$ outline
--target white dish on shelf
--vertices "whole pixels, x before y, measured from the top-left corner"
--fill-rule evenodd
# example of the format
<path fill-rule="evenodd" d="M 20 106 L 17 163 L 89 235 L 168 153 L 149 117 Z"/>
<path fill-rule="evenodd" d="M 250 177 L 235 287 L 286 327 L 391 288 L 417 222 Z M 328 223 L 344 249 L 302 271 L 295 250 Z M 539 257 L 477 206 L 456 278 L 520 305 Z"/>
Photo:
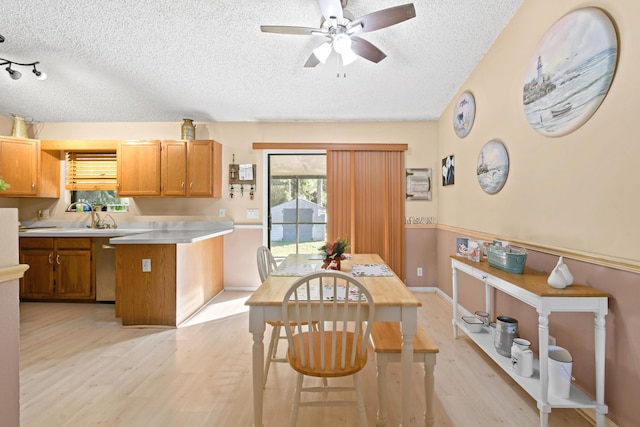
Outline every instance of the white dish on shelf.
<path fill-rule="evenodd" d="M 462 319 L 464 323 L 464 324 L 468 331 L 474 333 L 478 333 L 482 331 L 483 330 L 484 322 L 478 318 L 474 316 L 463 316 Z"/>

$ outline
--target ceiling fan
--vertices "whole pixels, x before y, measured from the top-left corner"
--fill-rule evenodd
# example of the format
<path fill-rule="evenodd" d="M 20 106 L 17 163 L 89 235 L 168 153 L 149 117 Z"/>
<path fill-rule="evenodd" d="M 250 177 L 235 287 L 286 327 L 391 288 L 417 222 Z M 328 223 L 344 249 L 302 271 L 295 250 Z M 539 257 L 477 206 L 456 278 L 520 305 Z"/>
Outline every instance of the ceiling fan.
<path fill-rule="evenodd" d="M 261 32 L 295 35 L 320 35 L 329 39 L 316 48 L 306 62 L 304 67 L 313 67 L 325 62 L 333 50 L 340 55 L 343 65 L 347 65 L 354 61 L 358 56 L 375 63 L 382 61 L 387 55 L 374 45 L 356 34 L 370 32 L 391 26 L 415 17 L 416 13 L 413 3 L 388 8 L 370 13 L 356 19 L 345 8 L 348 0 L 318 0 L 322 16 L 320 28 L 293 26 L 284 26 L 262 25 Z"/>

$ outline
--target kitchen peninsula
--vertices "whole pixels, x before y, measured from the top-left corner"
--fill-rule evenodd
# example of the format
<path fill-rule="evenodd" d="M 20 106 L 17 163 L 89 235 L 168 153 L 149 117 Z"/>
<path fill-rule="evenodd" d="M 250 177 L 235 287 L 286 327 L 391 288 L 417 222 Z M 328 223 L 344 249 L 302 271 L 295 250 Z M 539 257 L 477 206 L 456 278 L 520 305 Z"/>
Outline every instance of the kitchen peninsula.
<path fill-rule="evenodd" d="M 123 326 L 155 326 L 176 327 L 186 320 L 212 298 L 223 290 L 223 235 L 233 232 L 233 224 L 229 222 L 212 223 L 183 223 L 160 229 L 154 229 L 148 232 L 111 238 L 109 242 L 116 247 L 116 316 L 121 317 Z"/>
<path fill-rule="evenodd" d="M 98 246 L 115 248 L 115 264 L 108 267 L 115 270 L 115 316 L 121 318 L 124 327 L 177 327 L 197 311 L 212 298 L 223 290 L 223 236 L 234 231 L 233 222 L 193 222 L 138 222 L 118 225 L 116 229 L 88 229 L 85 224 L 63 223 L 40 224 L 20 233 L 21 241 L 51 240 L 66 242 L 70 237 L 73 241 L 81 238 L 92 240 L 100 239 L 103 244 L 92 244 L 98 254 Z"/>

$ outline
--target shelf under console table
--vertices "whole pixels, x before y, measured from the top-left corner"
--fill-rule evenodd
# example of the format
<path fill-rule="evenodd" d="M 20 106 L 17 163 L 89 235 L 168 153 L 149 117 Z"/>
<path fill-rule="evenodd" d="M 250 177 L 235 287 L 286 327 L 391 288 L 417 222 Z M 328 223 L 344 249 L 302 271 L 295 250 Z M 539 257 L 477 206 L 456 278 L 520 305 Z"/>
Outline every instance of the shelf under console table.
<path fill-rule="evenodd" d="M 595 409 L 597 427 L 604 427 L 606 414 L 608 409 L 604 402 L 605 380 L 605 350 L 606 328 L 605 317 L 608 311 L 608 293 L 582 285 L 574 284 L 564 289 L 555 289 L 547 284 L 547 275 L 526 269 L 523 274 L 514 274 L 505 272 L 491 266 L 485 261 L 477 262 L 451 255 L 453 294 L 453 336 L 457 339 L 459 327 L 490 357 L 530 395 L 537 401 L 537 406 L 540 411 L 540 427 L 547 427 L 549 414 L 552 408 L 588 408 Z M 462 272 L 481 281 L 485 284 L 486 313 L 492 313 L 491 302 L 491 294 L 494 289 L 511 296 L 535 308 L 539 316 L 538 321 L 539 359 L 534 359 L 534 375 L 530 377 L 519 376 L 511 369 L 511 360 L 497 353 L 491 335 L 486 331 L 479 333 L 470 333 L 459 319 L 458 312 L 458 272 Z M 596 400 L 594 400 L 572 384 L 569 398 L 561 398 L 548 394 L 548 355 L 549 315 L 553 312 L 594 312 Z"/>

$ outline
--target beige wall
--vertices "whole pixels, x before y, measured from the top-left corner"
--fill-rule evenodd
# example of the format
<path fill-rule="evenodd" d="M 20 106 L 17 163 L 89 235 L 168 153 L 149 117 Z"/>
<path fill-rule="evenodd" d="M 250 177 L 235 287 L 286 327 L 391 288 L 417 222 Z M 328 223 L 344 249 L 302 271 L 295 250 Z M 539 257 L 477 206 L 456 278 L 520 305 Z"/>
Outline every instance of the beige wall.
<path fill-rule="evenodd" d="M 490 50 L 460 89 L 459 93 L 468 90 L 474 94 L 477 107 L 475 122 L 469 135 L 462 140 L 455 135 L 452 124 L 453 101 L 444 112 L 439 123 L 439 159 L 454 153 L 456 160 L 456 184 L 449 187 L 440 187 L 438 193 L 438 223 L 497 234 L 509 238 L 606 257 L 640 266 L 640 228 L 637 224 L 637 212 L 640 207 L 636 169 L 640 151 L 634 131 L 640 104 L 636 70 L 640 67 L 640 27 L 636 24 L 640 12 L 640 3 L 633 0 L 608 0 L 588 3 L 604 9 L 611 15 L 619 30 L 619 63 L 610 91 L 593 117 L 579 129 L 563 137 L 549 138 L 536 133 L 527 121 L 523 111 L 522 92 L 526 68 L 541 37 L 554 22 L 569 11 L 586 5 L 580 0 L 538 0 L 524 2 Z M 493 139 L 499 139 L 506 145 L 510 160 L 509 176 L 505 186 L 497 195 L 487 195 L 478 185 L 475 169 L 479 153 L 483 145 Z"/>
<path fill-rule="evenodd" d="M 640 358 L 640 344 L 637 339 L 640 322 L 637 312 L 640 301 L 640 251 L 637 212 L 640 207 L 637 187 L 640 182 L 635 171 L 640 152 L 634 132 L 640 102 L 636 71 L 640 65 L 640 28 L 637 24 L 640 3 L 634 0 L 607 0 L 588 3 L 608 11 L 617 27 L 619 38 L 619 57 L 617 69 L 610 91 L 592 118 L 579 129 L 563 137 L 549 138 L 536 133 L 527 122 L 522 105 L 522 88 L 525 78 L 525 69 L 541 36 L 563 15 L 586 4 L 578 0 L 539 0 L 524 2 L 496 42 L 453 99 L 467 89 L 474 94 L 477 107 L 475 122 L 469 135 L 462 140 L 455 135 L 452 124 L 453 103 L 445 110 L 439 122 L 439 159 L 451 154 L 456 156 L 456 185 L 438 188 L 438 211 L 439 229 L 437 241 L 439 287 L 451 296 L 451 272 L 449 254 L 455 252 L 455 238 L 461 234 L 499 237 L 531 244 L 535 250 L 530 250 L 527 266 L 549 273 L 558 259 L 554 254 L 565 252 L 576 282 L 599 288 L 610 293 L 607 323 L 605 402 L 609 405 L 609 417 L 621 426 L 636 425 L 640 415 L 637 387 L 640 377 L 637 365 Z M 563 313 L 550 315 L 550 333 L 573 354 L 577 385 L 594 394 L 594 358 L 593 315 Z M 510 172 L 505 187 L 496 195 L 484 194 L 477 181 L 475 171 L 479 151 L 491 139 L 499 139 L 506 145 L 510 160 Z M 537 337 L 537 312 L 512 298 L 497 295 L 494 315 L 512 315 L 519 320 L 523 337 Z M 461 284 L 461 305 L 472 311 L 484 308 L 484 288 L 481 282 L 464 277 Z M 596 263 L 609 262 L 613 268 L 588 263 L 592 256 Z"/>

